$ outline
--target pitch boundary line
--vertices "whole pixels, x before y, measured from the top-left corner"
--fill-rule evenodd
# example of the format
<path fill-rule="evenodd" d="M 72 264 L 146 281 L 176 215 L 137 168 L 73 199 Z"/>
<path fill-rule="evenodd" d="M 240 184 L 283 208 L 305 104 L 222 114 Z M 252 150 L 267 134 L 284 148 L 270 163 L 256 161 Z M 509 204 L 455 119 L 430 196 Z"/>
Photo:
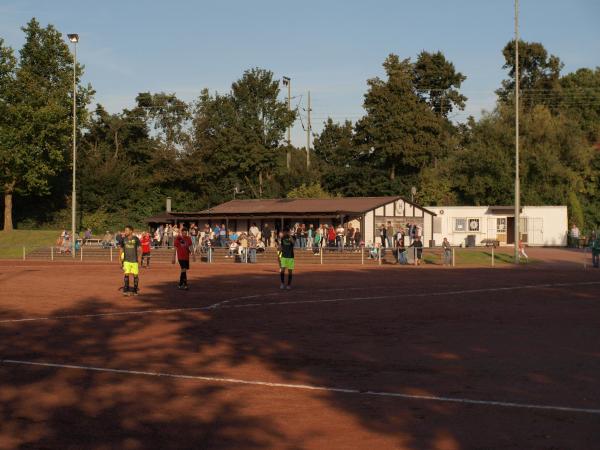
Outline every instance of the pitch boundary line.
<path fill-rule="evenodd" d="M 109 368 L 69 364 L 65 364 L 8 359 L 3 359 L 1 363 L 6 364 L 86 371 L 155 377 L 201 381 L 245 385 L 302 390 L 319 391 L 382 397 L 399 398 L 404 399 L 465 404 L 538 410 L 568 412 L 592 414 L 600 414 L 600 409 L 524 403 L 492 400 L 481 400 L 466 398 L 429 395 L 409 394 L 394 392 L 363 390 L 348 388 L 302 384 L 270 382 L 255 380 L 248 380 L 232 378 L 181 374 Z"/>
<path fill-rule="evenodd" d="M 0 324 L 11 323 L 88 318 L 130 315 L 163 314 L 182 312 L 206 311 L 222 309 L 244 308 L 283 305 L 328 303 L 398 298 L 421 297 L 470 294 L 528 289 L 565 287 L 595 285 L 599 285 L 600 281 L 592 281 L 590 282 L 553 283 L 486 288 L 431 292 L 398 294 L 377 296 L 345 297 L 330 299 L 296 300 L 279 301 L 275 302 L 251 303 L 232 305 L 231 302 L 242 300 L 283 295 L 279 293 L 259 294 L 230 298 L 207 306 L 183 308 L 168 308 L 113 312 L 89 314 L 77 314 L 57 316 L 36 317 L 13 319 L 0 319 Z"/>

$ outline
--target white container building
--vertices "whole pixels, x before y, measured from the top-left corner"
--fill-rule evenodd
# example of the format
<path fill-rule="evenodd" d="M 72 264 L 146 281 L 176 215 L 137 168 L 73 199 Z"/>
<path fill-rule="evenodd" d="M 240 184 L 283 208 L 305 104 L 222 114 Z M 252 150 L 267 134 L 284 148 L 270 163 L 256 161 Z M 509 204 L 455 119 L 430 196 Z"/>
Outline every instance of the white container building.
<path fill-rule="evenodd" d="M 436 245 L 440 245 L 444 237 L 447 237 L 451 244 L 458 246 L 474 245 L 478 246 L 489 244 L 493 241 L 498 241 L 499 245 L 513 245 L 515 224 L 514 207 L 498 206 L 427 206 L 426 209 L 437 214 L 433 219 L 433 235 Z M 523 242 L 530 246 L 567 246 L 568 219 L 566 206 L 522 206 L 520 216 L 520 232 Z"/>

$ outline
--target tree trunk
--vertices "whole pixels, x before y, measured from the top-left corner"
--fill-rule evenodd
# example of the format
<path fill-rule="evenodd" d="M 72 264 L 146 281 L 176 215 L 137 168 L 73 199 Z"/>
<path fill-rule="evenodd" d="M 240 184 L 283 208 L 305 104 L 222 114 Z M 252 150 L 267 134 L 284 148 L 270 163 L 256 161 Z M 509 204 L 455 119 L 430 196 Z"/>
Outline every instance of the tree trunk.
<path fill-rule="evenodd" d="M 392 165 L 390 171 L 390 180 L 394 180 L 395 178 L 395 163 L 392 163 Z"/>
<path fill-rule="evenodd" d="M 259 198 L 262 198 L 263 188 L 263 180 L 262 171 L 259 171 L 258 177 L 259 179 Z"/>
<path fill-rule="evenodd" d="M 12 210 L 12 201 L 15 182 L 5 184 L 4 189 L 4 229 L 3 227 L 4 232 L 8 232 L 13 231 Z"/>

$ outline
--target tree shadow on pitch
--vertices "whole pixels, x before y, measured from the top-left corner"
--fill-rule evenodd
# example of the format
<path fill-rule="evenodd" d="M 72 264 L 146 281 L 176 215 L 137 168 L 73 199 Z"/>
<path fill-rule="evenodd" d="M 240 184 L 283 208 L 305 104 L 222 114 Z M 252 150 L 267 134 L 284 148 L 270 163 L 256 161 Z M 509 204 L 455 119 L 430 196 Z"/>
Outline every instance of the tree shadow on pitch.
<path fill-rule="evenodd" d="M 277 275 L 258 267 L 250 282 L 239 276 L 233 285 L 231 275 L 212 275 L 197 281 L 192 274 L 192 291 L 178 293 L 169 283 L 155 286 L 137 300 L 149 309 L 165 307 L 165 297 L 175 309 L 231 299 L 220 308 L 205 311 L 99 317 L 2 324 L 0 330 L 1 351 L 4 358 L 179 374 L 252 379 L 262 376 L 271 381 L 372 391 L 445 396 L 544 404 L 570 400 L 573 386 L 591 393 L 600 380 L 600 358 L 592 346 L 600 337 L 593 324 L 600 319 L 594 296 L 585 292 L 572 298 L 570 319 L 578 329 L 556 333 L 565 319 L 564 296 L 548 291 L 540 309 L 530 306 L 530 300 L 519 291 L 478 295 L 422 296 L 426 291 L 455 291 L 536 283 L 537 274 L 504 270 L 502 280 L 495 270 L 458 269 L 429 271 L 385 269 L 322 271 L 296 274 L 294 291 L 279 293 Z M 294 426 L 277 421 L 277 402 L 272 410 L 253 410 L 252 393 L 240 385 L 88 371 L 1 365 L 2 390 L 0 436 L 15 447 L 47 448 L 300 448 L 318 445 L 325 426 L 311 426 L 301 434 L 291 432 Z M 591 416 L 576 417 L 525 411 L 322 391 L 305 393 L 329 411 L 338 410 L 357 419 L 358 447 L 377 445 L 379 436 L 392 440 L 397 447 L 413 449 L 540 446 L 549 430 L 553 445 L 586 448 L 598 434 Z M 115 303 L 93 297 L 53 315 L 95 314 L 114 309 Z M 314 301 L 339 298 L 363 300 L 279 305 L 265 303 Z M 573 274 L 553 273 L 554 282 L 573 281 Z M 578 366 L 577 373 L 556 368 Z M 600 398 L 588 398 L 589 408 Z M 3 317 L 17 317 L 16 313 L 4 312 Z M 371 297 L 397 295 L 376 300 Z"/>

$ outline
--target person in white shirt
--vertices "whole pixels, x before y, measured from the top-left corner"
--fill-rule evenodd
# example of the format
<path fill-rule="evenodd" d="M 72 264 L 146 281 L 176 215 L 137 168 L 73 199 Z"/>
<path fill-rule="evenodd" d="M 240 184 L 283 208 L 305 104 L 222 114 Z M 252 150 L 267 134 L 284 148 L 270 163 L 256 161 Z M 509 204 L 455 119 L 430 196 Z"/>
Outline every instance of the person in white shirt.
<path fill-rule="evenodd" d="M 579 247 L 579 243 L 580 231 L 576 224 L 573 224 L 571 230 L 570 229 L 571 242 L 571 246 L 577 248 Z"/>
<path fill-rule="evenodd" d="M 337 228 L 336 229 L 336 243 L 339 251 L 343 251 L 345 230 L 342 224 L 339 224 Z"/>

